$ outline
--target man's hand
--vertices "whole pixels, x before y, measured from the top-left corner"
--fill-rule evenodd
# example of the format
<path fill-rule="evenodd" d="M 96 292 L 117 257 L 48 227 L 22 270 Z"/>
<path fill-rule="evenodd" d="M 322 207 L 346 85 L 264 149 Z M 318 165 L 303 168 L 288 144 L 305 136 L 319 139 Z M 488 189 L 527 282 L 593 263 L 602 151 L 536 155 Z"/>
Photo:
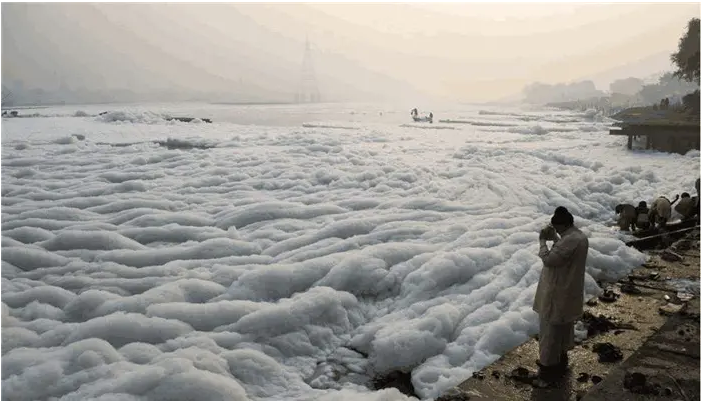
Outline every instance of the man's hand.
<path fill-rule="evenodd" d="M 540 230 L 539 236 L 539 240 L 551 240 L 552 238 L 552 228 L 548 226 Z"/>
<path fill-rule="evenodd" d="M 539 236 L 539 240 L 542 241 L 549 241 L 547 240 L 555 241 L 558 239 L 557 235 L 553 227 L 549 226 L 546 227 L 540 230 Z"/>

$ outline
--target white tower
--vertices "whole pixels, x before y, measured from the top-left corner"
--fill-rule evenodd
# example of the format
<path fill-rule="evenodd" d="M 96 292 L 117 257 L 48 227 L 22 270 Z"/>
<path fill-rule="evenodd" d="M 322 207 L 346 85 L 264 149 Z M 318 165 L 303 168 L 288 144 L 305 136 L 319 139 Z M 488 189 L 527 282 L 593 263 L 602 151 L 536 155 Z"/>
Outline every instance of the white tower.
<path fill-rule="evenodd" d="M 12 106 L 12 92 L 4 85 L 2 85 L 2 89 L 1 102 L 2 106 Z"/>
<path fill-rule="evenodd" d="M 311 46 L 307 37 L 305 48 L 304 57 L 302 63 L 301 77 L 299 86 L 294 100 L 298 103 L 315 103 L 320 102 L 321 98 L 317 83 L 312 59 Z"/>

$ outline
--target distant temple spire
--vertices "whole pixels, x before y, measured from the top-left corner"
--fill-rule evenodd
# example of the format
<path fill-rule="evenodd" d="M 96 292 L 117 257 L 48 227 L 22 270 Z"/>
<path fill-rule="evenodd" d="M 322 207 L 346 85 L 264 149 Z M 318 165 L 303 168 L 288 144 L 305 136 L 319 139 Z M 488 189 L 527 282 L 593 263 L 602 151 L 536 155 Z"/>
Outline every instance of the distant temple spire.
<path fill-rule="evenodd" d="M 317 83 L 315 71 L 312 56 L 312 47 L 307 35 L 305 42 L 305 47 L 304 56 L 302 61 L 301 76 L 297 92 L 295 96 L 295 101 L 298 103 L 313 103 L 320 102 L 321 98 Z"/>

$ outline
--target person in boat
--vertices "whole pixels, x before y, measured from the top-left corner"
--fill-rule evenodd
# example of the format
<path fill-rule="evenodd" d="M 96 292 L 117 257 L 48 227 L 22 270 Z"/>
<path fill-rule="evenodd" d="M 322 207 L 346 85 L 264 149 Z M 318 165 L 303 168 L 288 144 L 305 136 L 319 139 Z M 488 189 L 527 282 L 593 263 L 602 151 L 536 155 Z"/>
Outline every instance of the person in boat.
<path fill-rule="evenodd" d="M 411 113 L 412 117 L 418 117 L 418 112 L 417 108 L 415 108 L 411 110 Z"/>
<path fill-rule="evenodd" d="M 635 209 L 636 215 L 636 220 L 635 224 L 636 228 L 645 230 L 650 228 L 649 215 L 649 210 L 645 201 L 641 201 Z"/>
<path fill-rule="evenodd" d="M 432 123 L 433 121 L 433 114 L 431 111 L 429 114 L 429 122 Z"/>
<path fill-rule="evenodd" d="M 668 222 L 671 217 L 672 205 L 678 201 L 680 197 L 677 194 L 674 201 L 670 202 L 669 199 L 664 196 L 660 196 L 652 203 L 649 216 L 650 220 L 651 227 L 654 228 L 658 226 L 662 228 L 666 227 Z"/>
<path fill-rule="evenodd" d="M 629 204 L 620 204 L 615 207 L 615 213 L 619 216 L 617 222 L 619 226 L 621 231 L 635 231 L 635 225 L 637 217 L 636 209 L 633 205 Z"/>
<path fill-rule="evenodd" d="M 560 206 L 555 210 L 549 226 L 541 230 L 539 235 L 540 249 L 538 255 L 542 261 L 543 265 L 534 300 L 533 309 L 539 316 L 539 360 L 535 362 L 539 368 L 539 376 L 547 381 L 555 380 L 566 371 L 568 363 L 567 352 L 574 348 L 574 322 L 582 317 L 583 312 L 585 269 L 589 246 L 588 237 L 575 226 L 572 214 L 564 207 Z M 555 242 L 550 250 L 547 245 L 548 239 Z"/>

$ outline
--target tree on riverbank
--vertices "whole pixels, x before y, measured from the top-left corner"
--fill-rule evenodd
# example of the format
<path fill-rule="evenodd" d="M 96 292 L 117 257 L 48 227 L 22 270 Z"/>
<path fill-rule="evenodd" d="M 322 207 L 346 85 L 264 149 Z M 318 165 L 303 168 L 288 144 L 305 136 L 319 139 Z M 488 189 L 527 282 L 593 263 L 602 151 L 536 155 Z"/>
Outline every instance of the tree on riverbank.
<path fill-rule="evenodd" d="M 671 72 L 669 72 L 662 75 L 657 83 L 648 85 L 644 85 L 637 95 L 642 102 L 647 105 L 658 104 L 662 99 L 669 98 L 674 103 L 680 102 L 683 96 L 698 89 L 698 85 L 694 82 L 684 81 Z"/>
<path fill-rule="evenodd" d="M 688 23 L 686 33 L 680 38 L 677 52 L 672 54 L 671 59 L 678 69 L 673 73 L 678 77 L 684 79 L 689 82 L 701 83 L 700 66 L 701 57 L 699 49 L 700 45 L 701 21 L 697 18 L 693 18 Z M 699 91 L 698 89 L 693 92 L 688 94 L 683 97 L 683 103 L 686 109 L 691 112 L 698 115 L 700 110 Z"/>
<path fill-rule="evenodd" d="M 690 82 L 695 81 L 698 85 L 700 82 L 700 53 L 699 49 L 700 45 L 700 19 L 694 18 L 689 21 L 686 33 L 680 38 L 677 52 L 672 54 L 671 59 L 678 69 L 673 73 L 678 77 L 684 79 Z"/>
<path fill-rule="evenodd" d="M 571 109 L 602 108 L 624 108 L 638 106 L 647 106 L 660 105 L 661 101 L 676 108 L 679 103 L 683 103 L 685 109 L 693 114 L 699 114 L 700 54 L 700 31 L 701 21 L 697 18 L 693 18 L 687 24 L 686 31 L 679 40 L 678 49 L 675 53 L 671 54 L 671 59 L 674 63 L 676 70 L 662 75 L 657 82 L 646 85 L 642 79 L 631 77 L 614 81 L 610 86 L 610 93 L 606 94 L 596 89 L 592 81 L 584 81 L 567 84 L 562 83 L 551 85 L 536 82 L 526 86 L 523 91 L 524 100 L 528 103 L 543 104 Z"/>

